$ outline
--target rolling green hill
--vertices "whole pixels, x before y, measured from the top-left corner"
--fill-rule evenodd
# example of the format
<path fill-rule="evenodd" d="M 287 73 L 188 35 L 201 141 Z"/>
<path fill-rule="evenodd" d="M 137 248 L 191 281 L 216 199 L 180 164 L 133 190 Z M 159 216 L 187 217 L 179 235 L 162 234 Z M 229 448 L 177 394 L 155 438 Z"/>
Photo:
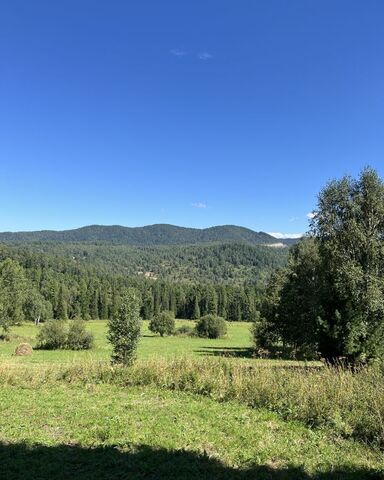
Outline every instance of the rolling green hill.
<path fill-rule="evenodd" d="M 270 244 L 282 242 L 264 232 L 256 232 L 250 229 L 232 225 L 216 226 L 204 229 L 189 228 L 163 224 L 158 224 L 142 227 L 134 227 L 93 225 L 71 230 L 57 231 L 48 230 L 25 232 L 0 232 L 0 242 L 25 244 L 38 242 L 63 243 L 72 243 L 76 242 L 85 243 L 103 243 L 138 246 L 173 245 L 180 245 L 216 242 L 244 242 L 252 244 Z"/>

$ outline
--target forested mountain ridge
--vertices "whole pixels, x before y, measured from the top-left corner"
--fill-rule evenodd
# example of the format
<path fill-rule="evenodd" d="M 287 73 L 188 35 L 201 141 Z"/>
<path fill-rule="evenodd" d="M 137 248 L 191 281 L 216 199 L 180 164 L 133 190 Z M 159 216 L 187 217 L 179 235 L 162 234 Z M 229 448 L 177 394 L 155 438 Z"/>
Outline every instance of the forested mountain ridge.
<path fill-rule="evenodd" d="M 140 295 L 142 317 L 149 318 L 163 310 L 171 310 L 180 318 L 196 319 L 205 314 L 218 314 L 229 320 L 254 320 L 259 303 L 261 293 L 271 272 L 287 263 L 289 248 L 274 248 L 280 241 L 264 233 L 258 233 L 241 227 L 225 226 L 202 230 L 160 225 L 136 229 L 92 226 L 77 230 L 64 232 L 33 232 L 0 234 L 0 305 L 7 305 L 7 318 L 15 322 L 21 319 L 72 318 L 79 316 L 84 319 L 111 318 L 116 310 L 122 295 L 128 286 L 136 287 Z"/>
<path fill-rule="evenodd" d="M 274 237 L 264 232 L 256 232 L 248 228 L 232 225 L 216 226 L 204 229 L 190 228 L 164 224 L 157 224 L 141 227 L 135 227 L 92 225 L 70 230 L 58 231 L 48 230 L 24 232 L 0 232 L 0 242 L 26 244 L 38 242 L 63 243 L 103 243 L 138 246 L 173 245 L 181 245 L 217 242 L 242 242 L 254 244 L 290 243 L 290 239 L 285 240 L 278 240 Z"/>
<path fill-rule="evenodd" d="M 286 263 L 288 256 L 289 248 L 272 248 L 267 246 L 233 242 L 231 243 L 210 243 L 194 245 L 184 245 L 150 246 L 142 247 L 114 244 L 66 243 L 39 243 L 28 245 L 29 250 L 38 253 L 46 254 L 65 259 L 74 266 L 92 268 L 101 274 L 129 276 L 139 276 L 173 282 L 206 282 L 234 284 L 240 285 L 244 283 L 253 284 L 263 284 L 272 272 Z"/>
<path fill-rule="evenodd" d="M 83 262 L 64 253 L 43 253 L 24 246 L 9 246 L 0 244 L 0 300 L 1 310 L 0 323 L 3 327 L 27 319 L 31 320 L 55 318 L 62 319 L 80 317 L 84 319 L 111 318 L 117 310 L 121 298 L 128 286 L 136 288 L 140 296 L 142 318 L 148 319 L 163 310 L 172 310 L 178 318 L 196 319 L 203 315 L 217 313 L 229 320 L 242 320 L 249 321 L 255 318 L 262 287 L 256 278 L 249 278 L 247 284 L 233 281 L 216 283 L 208 281 L 199 281 L 207 275 L 197 277 L 195 273 L 189 276 L 187 282 L 179 278 L 173 282 L 171 277 L 164 276 L 160 279 L 147 278 L 143 275 L 124 275 L 113 272 L 113 268 L 107 269 L 108 259 L 105 264 L 100 260 L 102 256 L 98 255 L 89 262 Z M 113 246 L 105 246 L 105 254 Z M 259 247 L 269 251 L 276 251 L 265 247 Z M 169 247 L 170 251 L 177 247 Z"/>

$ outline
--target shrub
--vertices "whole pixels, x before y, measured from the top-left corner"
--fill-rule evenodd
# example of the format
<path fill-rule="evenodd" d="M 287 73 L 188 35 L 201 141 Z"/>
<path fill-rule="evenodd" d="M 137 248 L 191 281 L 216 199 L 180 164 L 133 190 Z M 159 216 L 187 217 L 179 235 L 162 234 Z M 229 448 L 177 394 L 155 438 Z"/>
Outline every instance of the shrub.
<path fill-rule="evenodd" d="M 39 327 L 39 332 L 37 336 L 37 342 L 38 340 L 37 348 L 42 349 L 51 350 L 65 348 L 67 340 L 67 335 L 65 322 L 61 320 L 49 320 Z"/>
<path fill-rule="evenodd" d="M 136 352 L 140 334 L 140 305 L 138 295 L 135 289 L 129 288 L 122 299 L 121 304 L 117 312 L 109 322 L 109 326 L 108 339 L 111 343 L 113 347 L 112 358 L 112 363 L 119 364 L 128 365 L 132 364 L 136 356 Z"/>
<path fill-rule="evenodd" d="M 184 336 L 193 336 L 195 332 L 194 328 L 192 326 L 188 325 L 182 325 L 176 329 L 174 333 L 177 335 Z"/>
<path fill-rule="evenodd" d="M 150 321 L 149 326 L 149 330 L 155 333 L 159 333 L 161 337 L 165 335 L 170 335 L 174 333 L 175 327 L 175 319 L 173 311 L 163 311 L 157 315 Z"/>
<path fill-rule="evenodd" d="M 58 349 L 81 350 L 91 349 L 93 345 L 93 334 L 85 330 L 85 324 L 82 320 L 78 319 L 71 322 L 68 330 L 67 327 L 67 323 L 62 320 L 50 320 L 46 322 L 39 327 L 39 332 L 37 336 L 37 349 L 53 350 Z"/>
<path fill-rule="evenodd" d="M 197 322 L 195 327 L 197 332 L 198 336 L 213 339 L 220 338 L 226 335 L 227 331 L 227 326 L 225 320 L 221 317 L 214 315 L 207 315 L 200 318 Z"/>
<path fill-rule="evenodd" d="M 79 319 L 75 319 L 70 322 L 70 324 L 66 344 L 66 348 L 73 350 L 85 350 L 93 348 L 94 339 L 94 335 L 90 332 L 86 331 L 85 326 L 85 322 Z"/>

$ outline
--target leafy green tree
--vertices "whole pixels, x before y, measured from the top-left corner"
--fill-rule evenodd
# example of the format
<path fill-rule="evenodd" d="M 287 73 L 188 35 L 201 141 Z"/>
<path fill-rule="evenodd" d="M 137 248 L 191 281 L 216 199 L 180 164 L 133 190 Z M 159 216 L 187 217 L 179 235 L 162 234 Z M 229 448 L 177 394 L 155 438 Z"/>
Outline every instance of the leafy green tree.
<path fill-rule="evenodd" d="M 11 325 L 19 321 L 22 321 L 24 317 L 23 308 L 26 293 L 27 283 L 23 268 L 15 261 L 9 258 L 1 262 L 0 263 L 0 325 L 4 332 L 8 332 Z"/>
<path fill-rule="evenodd" d="M 306 238 L 292 249 L 287 268 L 275 272 L 267 287 L 265 297 L 261 305 L 261 320 L 257 321 L 253 330 L 255 342 L 257 347 L 270 350 L 278 350 L 282 347 L 284 352 L 288 352 L 295 357 L 312 358 L 316 356 L 318 349 L 318 317 L 321 307 L 321 294 L 319 286 L 319 259 L 318 246 L 316 240 L 312 238 Z"/>
<path fill-rule="evenodd" d="M 173 311 L 163 311 L 158 315 L 152 318 L 149 324 L 149 330 L 155 333 L 159 333 L 162 338 L 165 335 L 171 335 L 175 330 L 175 317 Z"/>
<path fill-rule="evenodd" d="M 291 253 L 287 268 L 279 272 L 271 281 L 261 308 L 262 318 L 258 328 L 254 329 L 256 344 L 263 346 L 275 345 L 280 343 L 305 356 L 315 356 L 317 352 L 330 361 L 343 357 L 352 362 L 365 362 L 371 359 L 384 357 L 384 184 L 373 169 L 364 169 L 357 181 L 347 177 L 330 182 L 319 195 L 318 207 L 312 222 L 310 236 L 296 246 Z"/>
<path fill-rule="evenodd" d="M 312 233 L 318 241 L 321 264 L 322 309 L 319 313 L 319 349 L 326 357 L 344 356 L 353 361 L 365 361 L 369 358 L 384 357 L 384 183 L 373 169 L 365 168 L 356 181 L 347 176 L 338 181 L 331 181 L 320 194 L 317 212 L 312 223 Z"/>
<path fill-rule="evenodd" d="M 108 339 L 111 343 L 113 348 L 112 357 L 112 363 L 129 365 L 135 360 L 137 347 L 140 335 L 141 320 L 139 315 L 140 309 L 139 297 L 135 289 L 129 288 L 124 295 L 117 313 L 109 322 L 109 326 Z"/>
<path fill-rule="evenodd" d="M 253 330 L 254 341 L 257 348 L 269 349 L 280 342 L 284 342 L 281 332 L 279 309 L 280 311 L 281 292 L 287 280 L 287 270 L 283 269 L 279 269 L 271 275 L 271 277 L 266 289 L 261 305 L 260 317 L 255 322 Z"/>
<path fill-rule="evenodd" d="M 46 320 L 53 317 L 53 313 L 52 306 L 49 301 L 45 300 L 43 296 L 35 289 L 30 289 L 27 294 L 24 306 L 25 317 L 29 320 L 33 320 L 37 326 L 41 320 Z"/>

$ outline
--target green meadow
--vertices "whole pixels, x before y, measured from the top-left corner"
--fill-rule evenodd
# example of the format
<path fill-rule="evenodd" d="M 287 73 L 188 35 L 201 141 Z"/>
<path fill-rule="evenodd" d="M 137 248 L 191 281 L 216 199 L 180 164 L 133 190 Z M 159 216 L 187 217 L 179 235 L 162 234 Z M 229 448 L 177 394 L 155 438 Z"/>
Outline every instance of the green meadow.
<path fill-rule="evenodd" d="M 384 465 L 380 453 L 350 440 L 343 440 L 321 430 L 314 431 L 297 422 L 283 421 L 278 415 L 262 409 L 252 409 L 234 402 L 219 403 L 211 399 L 180 392 L 172 392 L 151 388 L 124 388 L 108 385 L 82 385 L 50 384 L 37 389 L 8 386 L 0 390 L 0 402 L 3 413 L 0 418 L 1 444 L 0 448 L 2 479 L 13 480 L 21 478 L 62 480 L 72 478 L 79 480 L 104 479 L 171 479 L 176 480 L 217 479 L 352 479 L 377 478 Z"/>
<path fill-rule="evenodd" d="M 11 341 L 0 343 L 0 458 L 6 480 L 25 478 L 44 480 L 74 478 L 82 480 L 95 479 L 261 479 L 292 480 L 384 478 L 384 459 L 380 447 L 383 437 L 380 429 L 381 407 L 371 413 L 369 401 L 364 407 L 358 392 L 363 389 L 365 398 L 383 400 L 382 376 L 363 375 L 359 378 L 344 371 L 335 372 L 316 363 L 259 360 L 253 356 L 249 322 L 229 322 L 226 338 L 213 340 L 187 336 L 159 337 L 148 330 L 148 322 L 143 322 L 137 362 L 133 367 L 111 369 L 109 362 L 111 349 L 106 337 L 107 321 L 87 321 L 87 327 L 95 336 L 95 346 L 91 351 L 35 350 L 31 356 L 19 357 L 14 355 L 15 347 L 24 340 L 35 346 L 38 327 L 30 323 L 13 327 Z M 194 324 L 187 320 L 177 320 L 177 326 Z"/>
<path fill-rule="evenodd" d="M 168 358 L 176 356 L 194 356 L 198 357 L 209 356 L 230 356 L 243 359 L 248 357 L 251 353 L 249 349 L 252 345 L 250 330 L 250 323 L 242 322 L 228 322 L 228 333 L 225 338 L 216 340 L 186 336 L 177 336 L 161 337 L 148 331 L 148 321 L 143 321 L 142 334 L 139 345 L 138 355 L 139 359 L 158 358 Z M 95 347 L 90 351 L 77 351 L 59 350 L 53 351 L 35 350 L 32 356 L 20 357 L 14 357 L 13 354 L 16 347 L 20 342 L 25 341 L 35 346 L 38 329 L 33 323 L 28 323 L 12 328 L 12 337 L 10 342 L 0 342 L 0 359 L 11 359 L 19 363 L 63 363 L 86 360 L 110 361 L 111 347 L 107 340 L 107 321 L 100 320 L 87 321 L 87 329 L 93 333 L 95 338 Z M 189 320 L 176 320 L 176 327 L 186 324 L 194 327 L 194 322 Z"/>
<path fill-rule="evenodd" d="M 181 480 L 204 479 L 267 480 L 384 479 L 384 459 L 381 448 L 384 443 L 384 429 L 382 424 L 384 397 L 382 373 L 376 369 L 356 374 L 343 370 L 336 370 L 313 363 L 260 360 L 252 356 L 249 323 L 237 322 L 229 323 L 227 336 L 219 341 L 185 336 L 160 337 L 148 331 L 148 321 L 143 323 L 137 362 L 131 367 L 110 367 L 109 360 L 111 350 L 106 338 L 107 326 L 106 321 L 89 321 L 86 326 L 95 335 L 95 346 L 90 352 L 52 351 L 35 350 L 31 356 L 17 357 L 13 355 L 15 347 L 23 340 L 35 345 L 38 328 L 30 323 L 13 327 L 11 342 L 0 342 L 0 479 L 65 479 L 73 477 L 77 480 L 104 479 L 168 479 Z M 177 326 L 194 323 L 178 319 Z"/>

